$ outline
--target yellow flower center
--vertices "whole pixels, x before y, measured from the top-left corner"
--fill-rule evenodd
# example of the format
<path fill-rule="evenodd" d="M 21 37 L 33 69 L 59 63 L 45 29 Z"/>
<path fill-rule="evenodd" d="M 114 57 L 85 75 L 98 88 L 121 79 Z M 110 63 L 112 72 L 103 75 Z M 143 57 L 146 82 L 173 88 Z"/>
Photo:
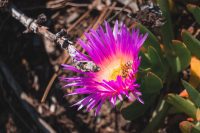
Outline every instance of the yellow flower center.
<path fill-rule="evenodd" d="M 119 74 L 120 76 L 122 72 L 122 70 L 121 65 L 120 67 L 113 69 L 109 78 L 111 80 L 115 80 Z"/>
<path fill-rule="evenodd" d="M 111 62 L 107 62 L 105 66 L 104 64 L 103 70 L 102 68 L 101 72 L 99 72 L 99 77 L 98 75 L 99 80 L 105 80 L 109 81 L 112 80 L 116 80 L 117 76 L 123 76 L 121 77 L 126 78 L 131 70 L 132 70 L 132 61 L 129 61 L 125 62 L 125 61 L 121 59 L 116 59 L 118 60 L 114 60 Z"/>

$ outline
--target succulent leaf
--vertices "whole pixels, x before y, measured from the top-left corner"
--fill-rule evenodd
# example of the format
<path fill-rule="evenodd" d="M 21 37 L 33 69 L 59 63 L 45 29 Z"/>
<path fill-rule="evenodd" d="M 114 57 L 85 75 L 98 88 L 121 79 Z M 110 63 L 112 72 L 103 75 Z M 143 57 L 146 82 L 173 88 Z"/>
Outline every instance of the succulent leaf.
<path fill-rule="evenodd" d="M 200 41 L 198 40 L 189 33 L 188 31 L 184 30 L 182 33 L 182 37 L 183 41 L 191 52 L 192 54 L 199 58 L 200 58 Z"/>
<path fill-rule="evenodd" d="M 191 12 L 198 23 L 199 25 L 200 23 L 200 7 L 197 6 L 192 4 L 188 4 L 187 7 L 187 8 L 190 12 L 190 14 Z"/>
<path fill-rule="evenodd" d="M 197 107 L 200 107 L 200 94 L 196 89 L 191 86 L 193 85 L 191 85 L 187 82 L 183 80 L 182 79 L 182 83 L 185 88 L 187 91 L 189 95 L 189 97 L 194 103 Z"/>
<path fill-rule="evenodd" d="M 195 119 L 196 119 L 196 110 L 197 110 L 194 104 L 189 100 L 187 100 L 183 98 L 178 95 L 172 94 L 168 94 L 166 98 L 166 101 L 182 112 L 186 113 L 187 115 Z"/>

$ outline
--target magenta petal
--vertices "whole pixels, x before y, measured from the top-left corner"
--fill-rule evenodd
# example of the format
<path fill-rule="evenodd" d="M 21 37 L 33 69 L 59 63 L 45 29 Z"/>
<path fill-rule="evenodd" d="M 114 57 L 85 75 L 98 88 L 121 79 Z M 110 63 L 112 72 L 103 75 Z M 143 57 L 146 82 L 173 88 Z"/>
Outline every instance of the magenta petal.
<path fill-rule="evenodd" d="M 76 72 L 78 76 L 72 77 L 61 77 L 60 80 L 67 83 L 63 87 L 75 87 L 74 91 L 67 95 L 82 95 L 87 96 L 73 105 L 74 106 L 78 106 L 78 111 L 85 106 L 87 111 L 94 109 L 97 116 L 103 104 L 106 100 L 110 102 L 113 107 L 116 105 L 117 100 L 123 101 L 123 98 L 126 97 L 131 101 L 137 100 L 142 103 L 144 103 L 140 97 L 143 94 L 137 89 L 141 86 L 136 83 L 136 76 L 141 60 L 141 59 L 138 55 L 141 47 L 144 42 L 147 38 L 147 34 L 143 35 L 139 33 L 139 29 L 134 29 L 130 32 L 128 28 L 122 23 L 119 24 L 116 20 L 113 31 L 108 22 L 104 23 L 105 27 L 100 26 L 95 30 L 93 29 L 89 30 L 89 33 L 85 33 L 86 40 L 78 39 L 78 42 L 85 51 L 87 52 L 88 56 L 85 55 L 77 51 L 76 60 L 81 61 L 81 60 L 88 61 L 92 61 L 96 64 L 102 68 L 99 72 L 83 72 L 72 66 L 64 64 L 62 65 L 65 70 Z M 129 61 L 132 62 L 131 66 L 126 67 L 125 61 Z M 112 79 L 108 78 L 112 76 Z M 114 62 L 115 64 L 111 64 Z"/>
<path fill-rule="evenodd" d="M 62 69 L 74 71 L 75 72 L 81 73 L 83 72 L 79 70 L 73 66 L 68 65 L 64 64 L 60 65 L 64 68 Z"/>
<path fill-rule="evenodd" d="M 98 105 L 95 112 L 95 116 L 97 116 L 102 106 L 102 105 L 105 101 L 105 99 L 102 99 L 100 103 Z"/>

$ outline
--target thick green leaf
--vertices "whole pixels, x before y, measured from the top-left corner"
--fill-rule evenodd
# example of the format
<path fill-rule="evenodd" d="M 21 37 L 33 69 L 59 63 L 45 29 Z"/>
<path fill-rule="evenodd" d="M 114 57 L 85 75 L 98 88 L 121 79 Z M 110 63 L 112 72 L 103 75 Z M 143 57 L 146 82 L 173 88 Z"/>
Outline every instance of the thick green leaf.
<path fill-rule="evenodd" d="M 166 49 L 169 53 L 171 50 L 171 53 L 173 49 L 171 45 L 171 42 L 174 38 L 173 26 L 172 25 L 171 18 L 169 10 L 169 5 L 168 0 L 157 0 L 158 5 L 159 5 L 162 12 L 163 17 L 167 20 L 166 21 L 165 23 L 161 28 L 161 30 L 163 42 L 164 44 L 167 49 Z"/>
<path fill-rule="evenodd" d="M 168 112 L 169 115 L 179 114 L 183 112 L 179 110 L 173 106 L 171 106 Z"/>
<path fill-rule="evenodd" d="M 194 102 L 197 107 L 200 107 L 200 93 L 188 83 L 186 81 L 182 80 L 182 83 L 185 88 L 187 91 L 191 100 Z"/>
<path fill-rule="evenodd" d="M 187 100 L 183 98 L 178 95 L 172 94 L 168 94 L 166 98 L 166 101 L 172 105 L 179 110 L 185 113 L 189 116 L 195 119 L 196 119 L 196 113 L 197 109 L 193 103 L 189 100 Z"/>
<path fill-rule="evenodd" d="M 150 68 L 151 64 L 149 57 L 147 56 L 148 55 L 142 52 L 140 52 L 139 55 L 142 59 L 141 58 L 140 68 L 144 69 L 149 68 Z"/>
<path fill-rule="evenodd" d="M 198 126 L 193 126 L 192 131 L 191 129 L 191 133 L 200 133 L 200 127 Z"/>
<path fill-rule="evenodd" d="M 163 84 L 162 81 L 158 76 L 151 72 L 148 72 L 146 76 L 145 76 L 143 81 L 142 82 L 141 86 L 143 94 L 144 93 L 151 93 L 149 94 L 159 93 L 161 88 L 163 88 Z"/>
<path fill-rule="evenodd" d="M 139 28 L 141 33 L 146 34 L 144 33 L 148 33 L 148 37 L 146 41 L 145 41 L 143 45 L 146 49 L 150 46 L 154 47 L 157 51 L 159 54 L 160 55 L 161 55 L 161 51 L 160 44 L 156 37 L 157 36 L 154 36 L 152 32 L 147 29 L 146 27 L 141 24 L 137 23 L 135 26 L 135 28 Z"/>
<path fill-rule="evenodd" d="M 148 72 L 144 78 L 141 85 L 142 95 L 143 93 L 142 98 L 144 102 L 144 104 L 140 103 L 141 102 L 136 101 L 127 107 L 122 109 L 122 114 L 124 118 L 128 120 L 132 120 L 136 119 L 144 114 L 148 108 L 152 105 L 155 100 L 155 99 L 159 93 L 161 88 L 163 87 L 163 84 L 160 78 L 151 72 Z"/>
<path fill-rule="evenodd" d="M 187 7 L 187 9 L 191 12 L 198 23 L 199 25 L 200 23 L 200 7 L 197 6 L 192 4 L 188 4 Z"/>
<path fill-rule="evenodd" d="M 157 128 L 163 123 L 164 119 L 166 116 L 169 108 L 169 104 L 164 100 L 160 100 L 160 101 L 158 105 L 154 111 L 151 119 L 150 120 L 150 121 L 143 131 L 141 132 L 144 133 L 150 133 L 152 132 Z"/>
<path fill-rule="evenodd" d="M 123 117 L 127 120 L 134 120 L 142 116 L 153 103 L 155 100 L 157 95 L 153 94 L 155 95 L 151 95 L 152 94 L 148 95 L 143 95 L 142 98 L 144 102 L 144 104 L 143 104 L 138 101 L 133 102 L 132 104 L 127 107 L 122 109 L 121 112 Z"/>
<path fill-rule="evenodd" d="M 148 55 L 150 59 L 152 67 L 153 72 L 159 76 L 159 77 L 163 79 L 165 74 L 164 66 L 159 55 L 156 50 L 152 47 L 150 46 L 148 49 Z"/>
<path fill-rule="evenodd" d="M 188 32 L 184 30 L 182 33 L 182 38 L 185 44 L 191 52 L 192 54 L 199 58 L 200 58 L 200 41 L 198 40 L 194 37 Z"/>
<path fill-rule="evenodd" d="M 176 53 L 176 57 L 177 55 L 176 60 L 176 64 L 175 68 L 176 66 L 176 71 L 179 72 L 183 70 L 189 66 L 191 58 L 191 54 L 190 52 L 185 45 L 181 42 L 177 40 L 174 40 L 172 41 L 174 50 Z"/>
<path fill-rule="evenodd" d="M 172 45 L 172 41 L 174 38 L 174 34 L 172 22 L 169 10 L 169 1 L 167 0 L 157 0 L 157 2 L 162 12 L 163 19 L 164 18 L 166 19 L 165 23 L 161 28 L 162 39 L 163 41 L 164 46 L 164 50 L 168 64 L 169 64 L 170 68 L 169 70 L 172 76 L 176 76 L 177 74 L 177 69 L 173 66 L 176 66 L 177 58 L 175 57 L 177 57 L 174 50 Z"/>

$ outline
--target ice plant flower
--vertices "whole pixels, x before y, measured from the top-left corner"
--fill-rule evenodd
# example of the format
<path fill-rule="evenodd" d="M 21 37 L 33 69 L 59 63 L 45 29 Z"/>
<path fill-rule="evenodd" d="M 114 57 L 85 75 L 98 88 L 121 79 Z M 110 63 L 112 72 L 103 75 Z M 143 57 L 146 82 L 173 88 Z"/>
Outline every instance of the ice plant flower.
<path fill-rule="evenodd" d="M 140 85 L 136 83 L 136 76 L 140 62 L 139 51 L 142 45 L 147 38 L 147 34 L 141 35 L 138 30 L 134 29 L 130 32 L 127 27 L 123 24 L 118 24 L 118 21 L 116 21 L 113 30 L 111 29 L 109 24 L 105 21 L 105 32 L 100 25 L 96 30 L 91 29 L 89 33 L 85 33 L 86 41 L 79 39 L 78 42 L 84 49 L 88 53 L 88 57 L 78 52 L 77 60 L 83 60 L 93 61 L 96 65 L 100 67 L 100 71 L 96 72 L 84 72 L 79 70 L 74 67 L 69 65 L 63 64 L 64 69 L 70 70 L 75 72 L 80 73 L 81 76 L 71 77 L 62 77 L 61 79 L 67 83 L 64 87 L 77 87 L 73 92 L 67 95 L 74 95 L 78 94 L 87 96 L 73 105 L 79 106 L 78 110 L 85 106 L 88 112 L 95 107 L 95 114 L 97 114 L 101 108 L 102 104 L 107 100 L 114 106 L 117 100 L 121 101 L 126 97 L 132 101 L 136 99 L 142 103 L 144 102 L 140 99 L 141 93 L 138 89 Z"/>

